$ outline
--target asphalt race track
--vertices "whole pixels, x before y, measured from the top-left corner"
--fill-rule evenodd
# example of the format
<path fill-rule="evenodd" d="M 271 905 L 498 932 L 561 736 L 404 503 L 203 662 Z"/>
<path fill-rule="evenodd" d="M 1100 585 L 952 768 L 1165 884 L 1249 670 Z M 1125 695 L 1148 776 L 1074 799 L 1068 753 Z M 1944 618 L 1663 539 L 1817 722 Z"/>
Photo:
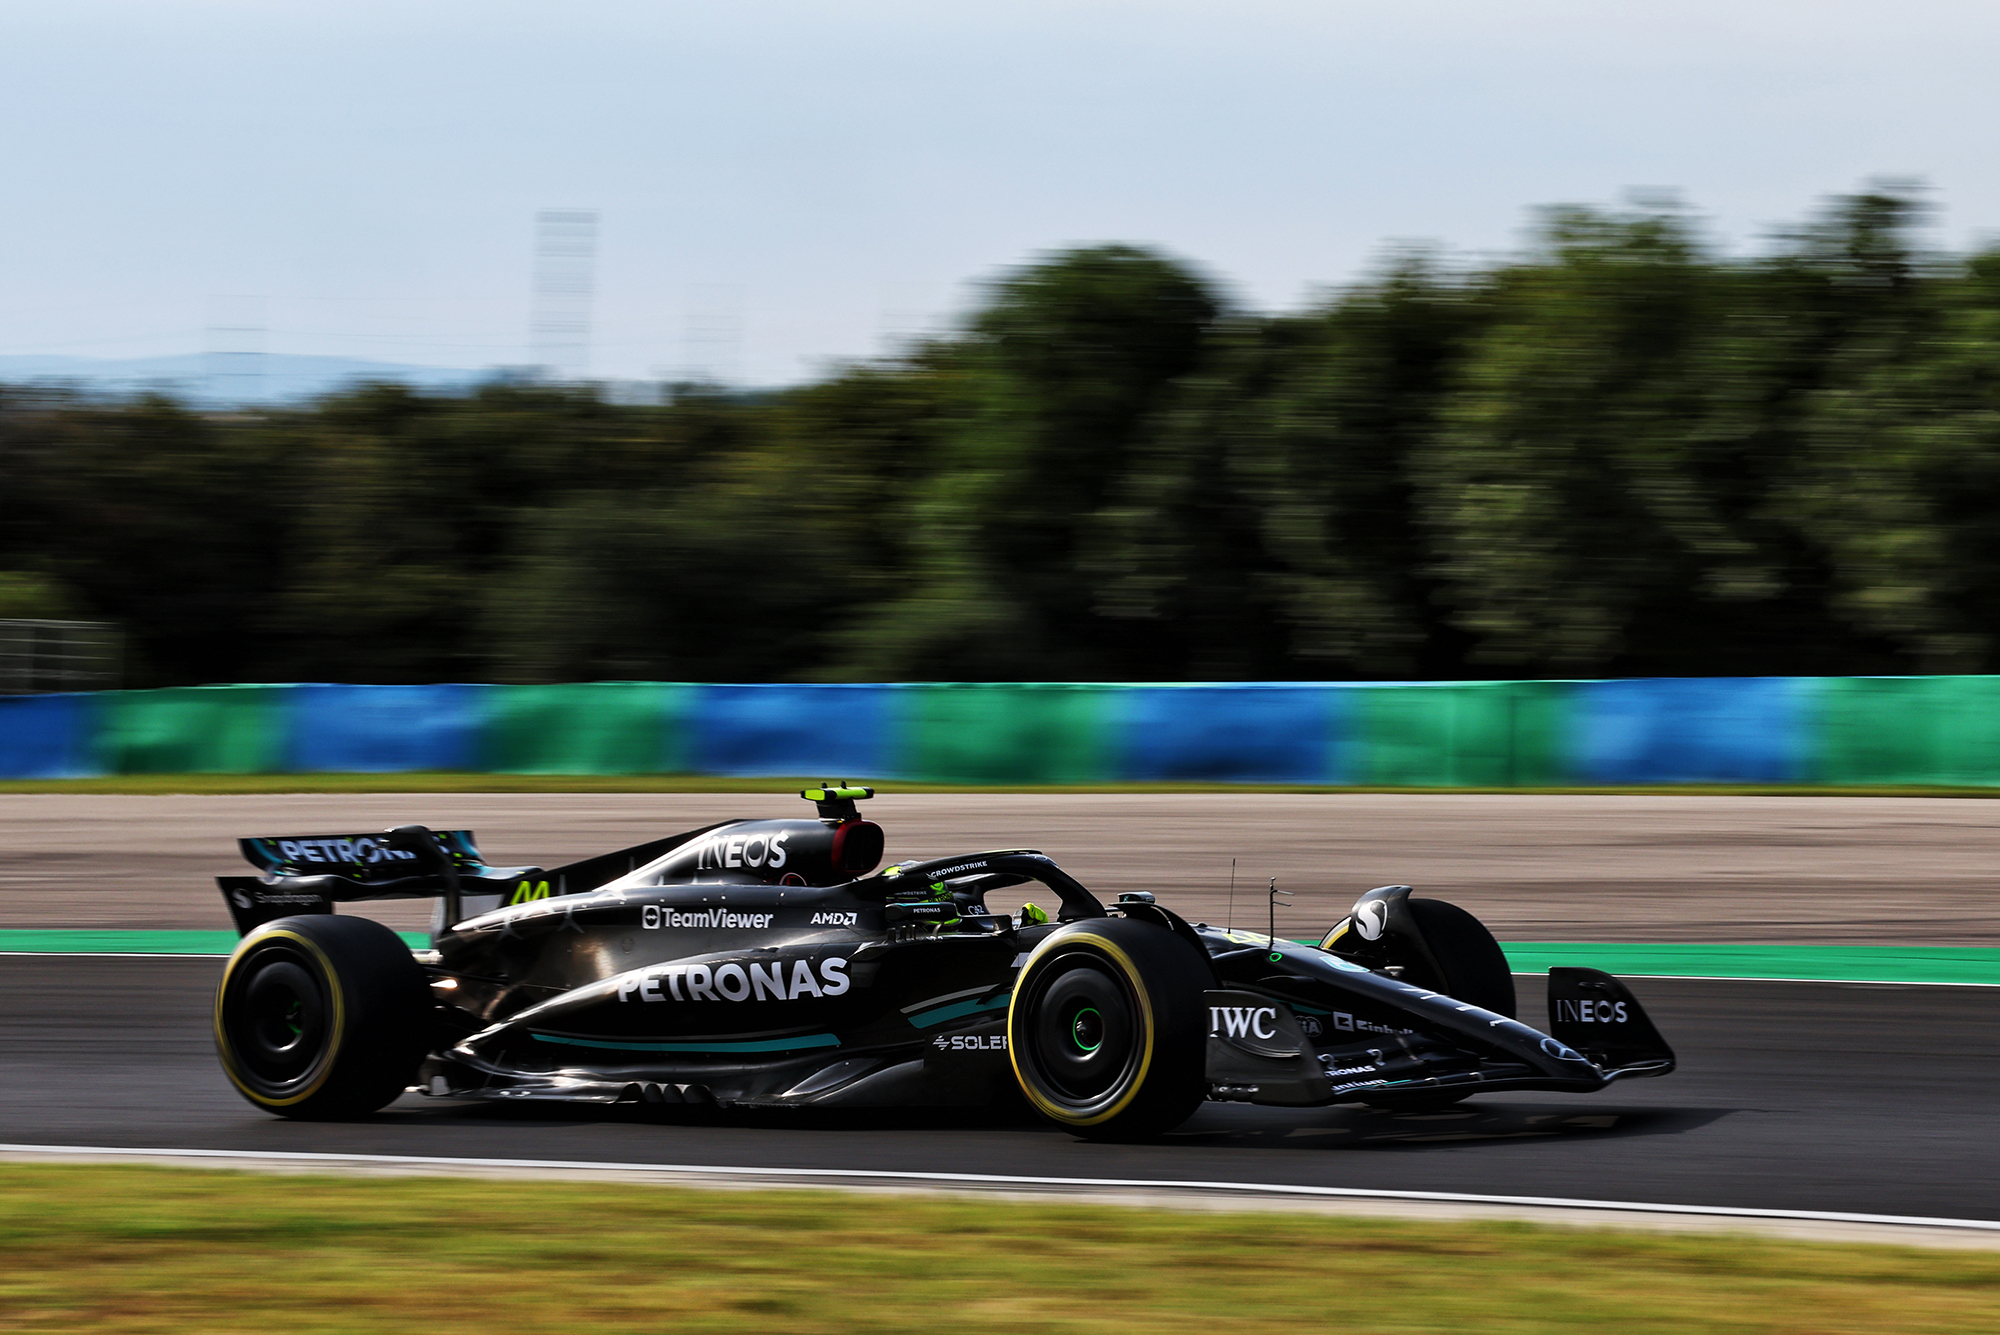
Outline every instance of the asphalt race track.
<path fill-rule="evenodd" d="M 1682 1058 L 1679 1073 L 1586 1096 L 1498 1095 L 1427 1117 L 1349 1107 L 1296 1111 L 1213 1104 L 1157 1145 L 1101 1147 L 996 1115 L 933 1112 L 796 1116 L 549 1110 L 407 1098 L 365 1124 L 294 1125 L 255 1111 L 224 1082 L 210 1045 L 208 1007 L 220 960 L 182 957 L 0 956 L 0 1143 L 1014 1175 L 1281 1184 L 2000 1221 L 2000 1151 L 1990 1129 L 2000 1097 L 2000 988 L 1638 979 L 1632 984 Z M 1402 879 L 1465 905 L 1508 940 L 1851 942 L 1978 946 L 2000 943 L 2000 900 L 1990 889 L 2000 845 L 2000 802 L 1947 799 L 1208 794 L 993 795 L 889 794 L 872 804 L 895 857 L 1027 844 L 1043 847 L 1102 894 L 1152 888 L 1189 917 L 1224 917 L 1228 859 L 1242 857 L 1238 922 L 1253 918 L 1266 876 L 1300 893 L 1280 932 L 1316 936 L 1367 886 Z M 375 828 L 410 820 L 477 830 L 496 861 L 572 858 L 733 815 L 788 812 L 795 799 L 738 794 L 294 795 L 235 797 L 12 796 L 0 808 L 0 927 L 225 928 L 211 876 L 237 870 L 235 835 Z M 406 929 L 428 917 L 427 904 L 370 906 Z M 1522 1017 L 1540 1022 L 1540 989 L 1523 978 Z"/>
<path fill-rule="evenodd" d="M 1211 1104 L 1178 1132 L 1153 1145 L 1102 1146 L 1003 1118 L 954 1111 L 798 1116 L 681 1113 L 667 1121 L 618 1110 L 531 1109 L 409 1096 L 365 1123 L 290 1124 L 253 1110 L 223 1080 L 210 1045 L 208 1010 L 220 960 L 182 957 L 0 956 L 0 1141 L 21 1144 L 312 1152 L 1224 1181 L 1620 1200 L 1724 1207 L 2000 1219 L 2000 1140 L 1991 1133 L 2000 1089 L 2000 989 L 1642 979 L 1633 985 L 1681 1056 L 1679 1073 L 1586 1096 L 1496 1095 L 1443 1114 L 1399 1115 L 1358 1108 L 1287 1110 Z M 1540 989 L 1524 977 L 1522 1016 L 1534 1023 L 1542 1007 Z"/>

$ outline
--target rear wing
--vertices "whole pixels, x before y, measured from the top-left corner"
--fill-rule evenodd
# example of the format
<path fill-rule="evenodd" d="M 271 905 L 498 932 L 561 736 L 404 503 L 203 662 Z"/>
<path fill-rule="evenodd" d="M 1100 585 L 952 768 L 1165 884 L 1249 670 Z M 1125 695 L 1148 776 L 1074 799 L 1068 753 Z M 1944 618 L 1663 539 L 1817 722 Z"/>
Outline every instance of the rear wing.
<path fill-rule="evenodd" d="M 397 831 L 349 835 L 242 838 L 238 841 L 243 857 L 267 877 L 333 874 L 361 883 L 384 882 L 436 870 L 434 859 L 426 858 L 417 840 L 401 833 L 424 827 L 402 827 Z M 478 875 L 485 865 L 477 849 L 472 831 L 423 831 L 463 874 Z"/>
<path fill-rule="evenodd" d="M 238 841 L 243 857 L 262 874 L 216 878 L 239 935 L 282 916 L 332 913 L 334 903 L 433 897 L 442 901 L 434 918 L 433 933 L 501 905 L 591 891 L 625 875 L 717 827 L 685 832 L 545 870 L 539 867 L 491 867 L 484 862 L 471 831 L 436 831 L 415 825 L 374 833 L 246 838 Z"/>
<path fill-rule="evenodd" d="M 244 838 L 238 841 L 243 857 L 263 875 L 216 878 L 238 934 L 245 934 L 266 922 L 283 916 L 332 913 L 334 903 L 396 899 L 443 898 L 445 923 L 458 921 L 462 898 L 490 908 L 511 893 L 518 898 L 545 897 L 549 892 L 539 867 L 494 868 L 484 864 L 471 831 L 433 831 L 421 826 L 403 826 L 383 833 Z"/>

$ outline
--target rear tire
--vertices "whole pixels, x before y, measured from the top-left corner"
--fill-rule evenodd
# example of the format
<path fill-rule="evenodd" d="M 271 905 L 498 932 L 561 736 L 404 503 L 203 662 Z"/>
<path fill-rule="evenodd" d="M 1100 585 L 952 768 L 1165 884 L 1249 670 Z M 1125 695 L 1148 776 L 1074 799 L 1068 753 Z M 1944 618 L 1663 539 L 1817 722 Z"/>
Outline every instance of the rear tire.
<path fill-rule="evenodd" d="M 1153 924 L 1108 917 L 1072 924 L 1043 939 L 1020 973 L 1007 1017 L 1010 1056 L 1024 1096 L 1043 1117 L 1088 1139 L 1127 1140 L 1152 1137 L 1186 1120 L 1205 1098 L 1204 962 L 1187 944 Z"/>
<path fill-rule="evenodd" d="M 229 959 L 215 1002 L 214 1033 L 223 1069 L 239 1092 L 254 1105 L 276 1115 L 303 1120 L 332 1120 L 365 1116 L 393 1101 L 407 1087 L 425 1053 L 431 1004 L 425 973 L 405 943 L 390 929 L 367 918 L 309 915 L 275 920 L 247 935 Z"/>

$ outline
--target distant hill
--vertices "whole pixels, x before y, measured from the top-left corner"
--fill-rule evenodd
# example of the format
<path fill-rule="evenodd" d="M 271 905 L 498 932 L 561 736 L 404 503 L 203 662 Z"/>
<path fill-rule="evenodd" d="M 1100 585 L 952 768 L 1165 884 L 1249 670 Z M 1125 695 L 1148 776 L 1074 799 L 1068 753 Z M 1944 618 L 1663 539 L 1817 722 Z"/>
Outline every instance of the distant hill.
<path fill-rule="evenodd" d="M 90 392 L 121 395 L 156 390 L 208 406 L 235 406 L 292 402 L 328 394 L 360 382 L 394 382 L 434 391 L 461 391 L 507 374 L 498 369 L 473 370 L 380 362 L 339 357 L 280 354 L 191 354 L 175 356 L 127 359 L 100 359 L 65 356 L 0 356 L 0 384 L 71 385 Z"/>

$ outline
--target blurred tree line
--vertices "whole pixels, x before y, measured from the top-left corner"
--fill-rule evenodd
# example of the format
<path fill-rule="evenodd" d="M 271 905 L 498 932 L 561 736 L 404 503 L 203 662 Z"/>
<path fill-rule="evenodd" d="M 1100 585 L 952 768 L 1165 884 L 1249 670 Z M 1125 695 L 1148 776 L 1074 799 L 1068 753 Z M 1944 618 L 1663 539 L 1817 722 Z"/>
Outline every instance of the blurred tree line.
<path fill-rule="evenodd" d="M 1176 260 L 1120 245 L 1057 253 L 1003 278 L 956 335 L 786 391 L 747 396 L 684 386 L 658 406 L 613 406 L 586 389 L 497 384 L 462 398 L 372 386 L 290 410 L 205 414 L 160 397 L 108 402 L 36 391 L 0 392 L 0 570 L 55 609 L 123 624 L 135 685 L 266 680 L 1304 679 L 2000 671 L 2000 251 L 1950 257 L 1919 249 L 1917 197 L 1887 189 L 1840 199 L 1756 259 L 1720 256 L 1677 209 L 1549 211 L 1526 254 L 1471 269 L 1412 252 L 1298 314 L 1250 315 Z"/>

